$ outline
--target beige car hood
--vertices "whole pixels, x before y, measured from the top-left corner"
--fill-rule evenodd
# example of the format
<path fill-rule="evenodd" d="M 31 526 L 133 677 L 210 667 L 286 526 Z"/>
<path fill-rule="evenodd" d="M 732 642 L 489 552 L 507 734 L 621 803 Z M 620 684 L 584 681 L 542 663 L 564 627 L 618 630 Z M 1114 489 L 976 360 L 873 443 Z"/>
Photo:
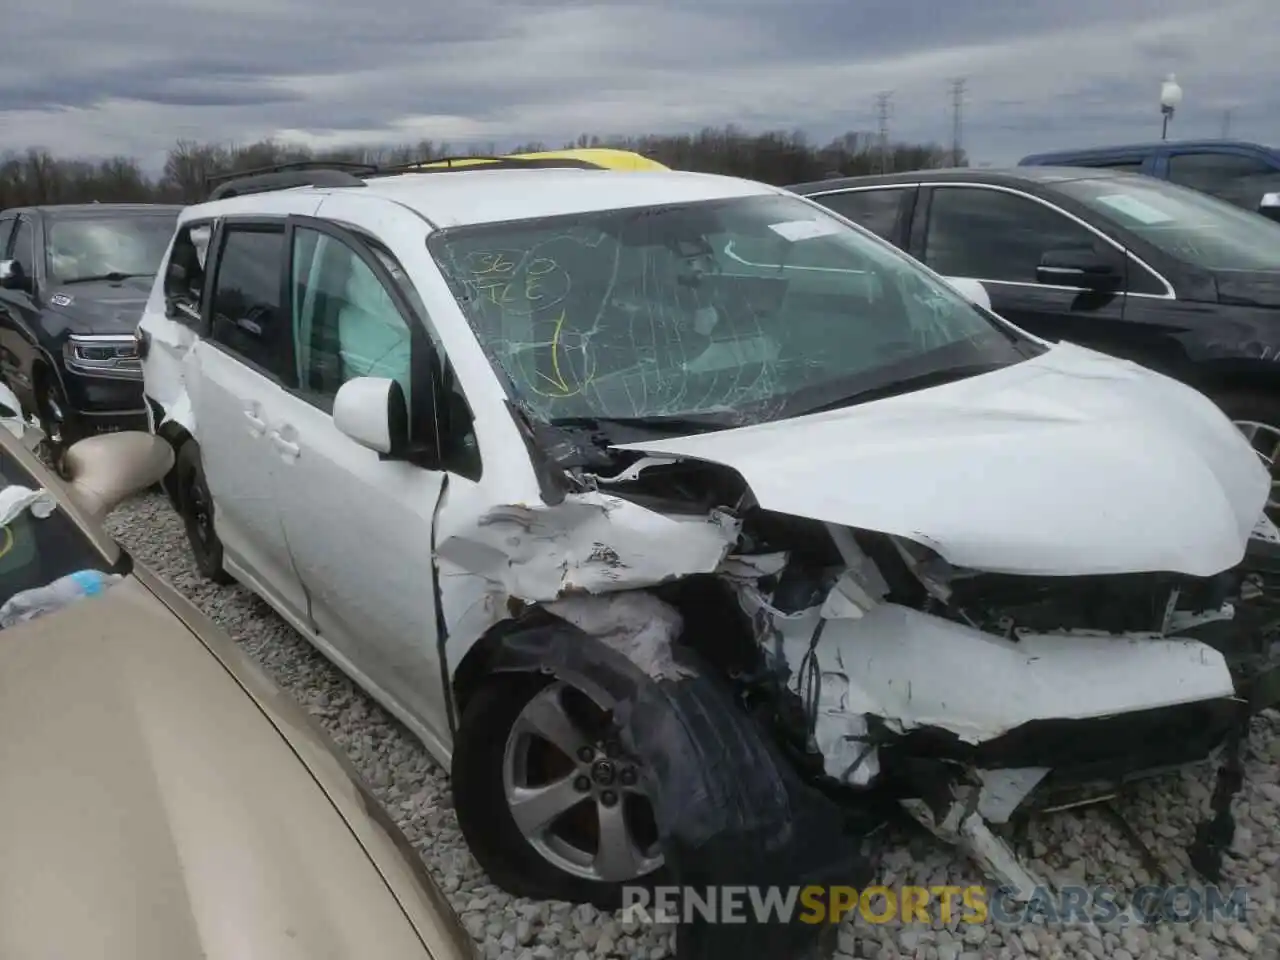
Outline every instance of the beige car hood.
<path fill-rule="evenodd" d="M 221 663 L 150 590 L 132 576 L 100 596 L 0 634 L 0 956 L 35 960 L 83 957 L 141 960 L 314 960 L 318 958 L 423 958 L 430 955 L 366 849 L 338 810 L 343 804 L 322 791 L 298 753 Z"/>

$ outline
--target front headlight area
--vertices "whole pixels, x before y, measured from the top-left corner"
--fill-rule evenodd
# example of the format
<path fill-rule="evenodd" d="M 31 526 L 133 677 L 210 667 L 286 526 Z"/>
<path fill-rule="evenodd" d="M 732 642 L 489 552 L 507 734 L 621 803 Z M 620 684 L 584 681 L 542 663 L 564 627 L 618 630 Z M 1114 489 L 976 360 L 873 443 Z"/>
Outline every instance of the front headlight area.
<path fill-rule="evenodd" d="M 137 341 L 133 335 L 72 335 L 65 343 L 63 349 L 64 366 L 68 371 L 82 376 L 99 377 L 111 379 L 142 380 L 142 370 Z"/>

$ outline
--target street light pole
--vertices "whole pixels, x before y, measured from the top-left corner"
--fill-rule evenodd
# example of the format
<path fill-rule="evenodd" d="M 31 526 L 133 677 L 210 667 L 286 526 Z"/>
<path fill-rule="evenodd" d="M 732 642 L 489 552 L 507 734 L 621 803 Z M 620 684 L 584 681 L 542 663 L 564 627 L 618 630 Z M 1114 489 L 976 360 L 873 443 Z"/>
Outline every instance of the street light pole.
<path fill-rule="evenodd" d="M 1162 140 L 1167 140 L 1168 126 L 1182 100 L 1182 89 L 1176 80 L 1175 75 L 1171 73 L 1166 78 L 1161 85 L 1160 98 L 1162 117 Z"/>

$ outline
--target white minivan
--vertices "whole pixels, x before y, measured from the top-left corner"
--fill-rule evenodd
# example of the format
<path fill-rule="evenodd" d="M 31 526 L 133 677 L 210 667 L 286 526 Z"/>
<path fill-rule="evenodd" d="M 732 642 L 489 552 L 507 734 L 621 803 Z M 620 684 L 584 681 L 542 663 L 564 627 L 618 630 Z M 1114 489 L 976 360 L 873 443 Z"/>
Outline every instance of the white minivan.
<path fill-rule="evenodd" d="M 169 487 L 204 575 L 244 583 L 407 726 L 451 772 L 458 818 L 473 850 L 494 881 L 517 893 L 615 905 L 623 884 L 797 853 L 823 815 L 876 810 L 887 795 L 940 835 L 964 847 L 1014 891 L 1038 884 L 997 828 L 1017 813 L 1103 795 L 1136 776 L 1231 752 L 1252 712 L 1278 699 L 1267 560 L 1278 534 L 1263 515 L 1270 479 L 1248 443 L 1205 396 L 1149 370 L 1069 344 L 1049 345 L 1006 323 L 904 254 L 810 201 L 753 181 L 684 172 L 624 173 L 509 162 L 478 169 L 416 171 L 291 170 L 244 178 L 185 211 L 138 331 L 152 426 L 179 450 Z M 853 857 L 828 832 L 802 856 Z"/>

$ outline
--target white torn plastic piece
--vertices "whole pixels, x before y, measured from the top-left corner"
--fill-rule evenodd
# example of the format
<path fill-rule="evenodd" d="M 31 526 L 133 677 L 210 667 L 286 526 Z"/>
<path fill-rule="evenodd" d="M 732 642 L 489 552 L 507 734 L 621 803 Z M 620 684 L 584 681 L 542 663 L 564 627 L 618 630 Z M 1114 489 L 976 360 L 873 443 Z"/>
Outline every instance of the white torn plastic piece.
<path fill-rule="evenodd" d="M 676 609 L 651 594 L 640 590 L 601 596 L 573 597 L 547 604 L 545 609 L 612 647 L 626 656 L 652 679 L 679 680 L 693 675 L 691 671 L 676 663 L 672 656 L 672 645 L 683 630 L 683 620 Z"/>
<path fill-rule="evenodd" d="M 35 518 L 44 519 L 51 515 L 56 508 L 56 500 L 49 491 L 42 489 L 36 490 L 18 485 L 11 485 L 0 491 L 0 527 L 6 526 L 28 509 Z"/>
<path fill-rule="evenodd" d="M 628 501 L 597 492 L 572 494 L 557 506 L 500 505 L 491 509 L 472 525 L 444 531 L 436 552 L 442 560 L 500 586 L 505 594 L 530 602 L 549 602 L 573 594 L 594 594 L 643 588 L 694 574 L 714 572 L 739 536 L 740 521 L 719 511 L 704 517 L 678 518 L 663 516 Z"/>
<path fill-rule="evenodd" d="M 839 222 L 833 219 L 815 219 L 782 222 L 769 225 L 769 229 L 785 239 L 793 242 L 833 235 L 845 232 L 847 228 Z"/>
<path fill-rule="evenodd" d="M 1260 516 L 1251 533 L 1252 538 L 1275 544 L 1280 542 L 1280 531 L 1265 513 Z"/>
<path fill-rule="evenodd" d="M 1002 824 L 1006 822 L 1050 771 L 1050 768 L 1040 767 L 975 771 L 982 782 L 976 811 L 990 823 Z"/>
<path fill-rule="evenodd" d="M 904 799 L 902 805 L 916 820 L 938 838 L 961 848 L 1016 901 L 1028 903 L 1037 892 L 1048 888 L 1033 872 L 1023 866 L 1019 858 L 1006 842 L 992 832 L 981 814 L 972 809 L 968 797 L 954 800 L 941 823 L 936 821 L 929 806 L 919 799 Z"/>
<path fill-rule="evenodd" d="M 821 617 L 828 619 L 857 619 L 872 608 L 879 602 L 879 598 L 872 595 L 864 585 L 862 576 L 848 569 L 841 576 L 829 593 L 821 609 Z"/>
<path fill-rule="evenodd" d="M 715 572 L 720 576 L 735 580 L 741 580 L 753 583 L 765 577 L 776 575 L 785 567 L 788 557 L 786 551 L 767 554 L 747 555 L 729 555 Z"/>
<path fill-rule="evenodd" d="M 789 672 L 787 688 L 803 701 L 813 700 L 812 683 L 818 683 L 816 713 L 814 717 L 813 744 L 822 755 L 825 774 L 841 782 L 862 787 L 875 780 L 880 771 L 878 751 L 868 742 L 868 715 L 878 713 L 878 705 L 858 684 L 852 683 L 841 662 L 841 650 L 827 646 L 825 632 L 813 648 L 815 672 L 810 672 L 806 660 L 814 635 L 822 619 L 817 607 L 789 614 L 773 608 L 753 583 L 743 582 L 736 587 L 739 604 L 757 628 L 757 634 L 767 660 L 775 666 L 784 665 Z M 829 632 L 835 623 L 827 623 L 823 630 Z"/>
<path fill-rule="evenodd" d="M 636 480 L 645 469 L 652 466 L 665 465 L 678 462 L 678 458 L 650 457 L 643 457 L 613 477 L 597 477 L 597 482 L 607 484 L 624 483 Z"/>
<path fill-rule="evenodd" d="M 1035 720 L 1097 718 L 1233 696 L 1236 689 L 1222 653 L 1196 640 L 1139 635 L 1023 634 L 1013 641 L 895 604 L 881 603 L 856 620 L 829 620 L 814 651 L 821 671 L 844 674 L 850 683 L 849 703 L 860 712 L 870 712 L 903 729 L 930 727 L 946 730 L 968 743 L 982 743 Z M 787 631 L 786 659 L 793 669 L 798 666 L 806 638 Z"/>

